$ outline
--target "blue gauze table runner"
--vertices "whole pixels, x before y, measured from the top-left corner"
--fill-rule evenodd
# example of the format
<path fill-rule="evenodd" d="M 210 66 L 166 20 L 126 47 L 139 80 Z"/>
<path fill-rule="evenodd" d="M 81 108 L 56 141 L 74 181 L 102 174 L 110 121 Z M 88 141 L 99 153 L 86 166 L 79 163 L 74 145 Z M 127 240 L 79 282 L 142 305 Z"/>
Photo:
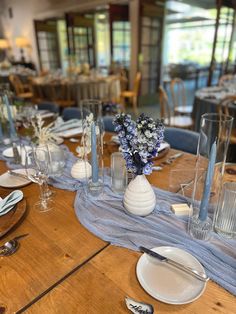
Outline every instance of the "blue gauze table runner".
<path fill-rule="evenodd" d="M 210 241 L 202 241 L 191 238 L 187 232 L 187 219 L 182 219 L 174 215 L 170 209 L 170 205 L 176 203 L 182 203 L 186 202 L 186 198 L 180 195 L 154 188 L 157 200 L 155 210 L 149 215 L 145 217 L 139 217 L 126 213 L 122 203 L 123 196 L 114 193 L 107 184 L 104 189 L 104 194 L 99 197 L 93 197 L 87 194 L 83 191 L 77 191 L 75 202 L 75 212 L 80 222 L 91 232 L 100 238 L 114 245 L 124 247 L 138 251 L 138 246 L 144 246 L 150 248 L 161 246 L 174 246 L 185 250 L 194 256 L 201 262 L 210 278 L 214 281 L 236 296 L 236 240 L 228 240 L 214 233 Z"/>

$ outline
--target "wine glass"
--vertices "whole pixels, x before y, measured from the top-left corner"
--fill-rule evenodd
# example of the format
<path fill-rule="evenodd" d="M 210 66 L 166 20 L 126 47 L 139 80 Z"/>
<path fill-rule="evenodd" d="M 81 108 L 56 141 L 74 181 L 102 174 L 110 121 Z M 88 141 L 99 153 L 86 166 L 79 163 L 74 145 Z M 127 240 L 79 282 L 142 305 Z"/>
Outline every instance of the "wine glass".
<path fill-rule="evenodd" d="M 47 184 L 47 180 L 49 175 L 49 169 L 50 161 L 49 154 L 47 149 L 37 148 L 38 147 L 34 148 L 26 154 L 26 160 L 25 165 L 26 169 L 26 173 L 29 179 L 33 182 L 38 184 L 40 188 L 40 198 L 39 200 L 34 206 L 38 211 L 43 212 L 51 210 L 53 206 L 53 202 L 52 199 L 47 196 L 48 188 Z"/>
<path fill-rule="evenodd" d="M 60 177 L 64 171 L 65 163 L 65 155 L 64 151 L 60 146 L 53 143 L 49 142 L 44 144 L 40 144 L 39 148 L 40 148 L 44 149 L 48 151 L 49 160 L 48 169 L 48 176 L 52 179 L 55 177 Z M 47 193 L 46 191 L 48 197 L 55 195 L 55 191 L 51 191 L 48 187 Z"/>

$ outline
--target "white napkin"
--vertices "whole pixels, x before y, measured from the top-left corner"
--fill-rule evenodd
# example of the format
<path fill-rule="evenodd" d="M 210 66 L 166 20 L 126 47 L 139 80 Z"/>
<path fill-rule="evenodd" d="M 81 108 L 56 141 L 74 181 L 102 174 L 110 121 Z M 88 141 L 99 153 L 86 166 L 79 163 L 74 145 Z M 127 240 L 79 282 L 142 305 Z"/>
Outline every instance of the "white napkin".
<path fill-rule="evenodd" d="M 65 122 L 64 121 L 56 124 L 51 130 L 53 131 L 51 132 L 61 132 L 66 131 L 66 130 L 75 128 L 82 127 L 82 120 L 74 119 L 70 119 L 72 120 L 69 120 Z"/>
<path fill-rule="evenodd" d="M 7 196 L 3 199 L 0 200 L 0 216 L 7 214 L 10 210 L 12 210 L 17 203 L 22 200 L 23 196 L 23 192 L 20 190 L 16 190 L 12 192 Z"/>

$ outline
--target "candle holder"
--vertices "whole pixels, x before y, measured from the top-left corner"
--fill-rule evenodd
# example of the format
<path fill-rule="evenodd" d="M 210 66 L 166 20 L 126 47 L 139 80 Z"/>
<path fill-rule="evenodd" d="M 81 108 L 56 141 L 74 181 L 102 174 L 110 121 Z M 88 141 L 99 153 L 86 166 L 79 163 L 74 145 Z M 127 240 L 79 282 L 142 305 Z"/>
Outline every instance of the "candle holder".
<path fill-rule="evenodd" d="M 103 149 L 103 138 L 104 130 L 102 120 L 102 103 L 97 100 L 84 100 L 81 104 L 82 130 L 83 128 L 82 139 L 82 149 L 84 153 L 80 154 L 83 159 L 91 165 L 91 171 L 87 172 L 86 176 L 87 186 L 87 190 L 88 194 L 95 196 L 101 194 L 103 190 L 104 182 Z"/>
<path fill-rule="evenodd" d="M 15 126 L 14 115 L 14 106 L 11 105 L 10 97 L 10 93 L 8 90 L 1 86 L 0 89 L 0 121 L 1 125 L 0 130 L 0 141 L 4 144 L 9 144 L 17 140 L 17 134 Z"/>
<path fill-rule="evenodd" d="M 206 240 L 210 237 L 213 226 L 214 213 L 218 203 L 218 199 L 221 191 L 222 183 L 227 152 L 232 126 L 233 118 L 229 116 L 209 113 L 202 115 L 200 129 L 200 133 L 198 145 L 196 168 L 192 200 L 192 214 L 189 220 L 189 233 L 195 238 L 201 240 Z"/>

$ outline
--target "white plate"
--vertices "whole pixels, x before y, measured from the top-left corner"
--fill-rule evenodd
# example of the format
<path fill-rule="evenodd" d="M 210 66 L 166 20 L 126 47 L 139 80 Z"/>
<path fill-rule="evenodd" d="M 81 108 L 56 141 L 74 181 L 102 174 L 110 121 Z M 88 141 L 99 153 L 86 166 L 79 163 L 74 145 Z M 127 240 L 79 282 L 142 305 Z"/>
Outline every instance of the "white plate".
<path fill-rule="evenodd" d="M 146 292 L 156 299 L 165 303 L 172 304 L 186 304 L 192 302 L 201 296 L 204 291 L 206 286 L 206 282 L 201 281 L 194 277 L 164 262 L 159 261 L 155 258 L 151 257 L 144 253 L 140 258 L 137 264 L 136 271 L 139 282 Z M 152 249 L 154 251 L 160 254 L 176 261 L 186 266 L 188 266 L 205 273 L 204 269 L 195 257 L 183 250 L 178 248 L 162 246 Z"/>
<path fill-rule="evenodd" d="M 75 128 L 63 131 L 64 132 L 57 132 L 56 135 L 60 137 L 67 138 L 77 135 L 82 133 L 82 127 L 77 127 L 79 128 Z"/>
<path fill-rule="evenodd" d="M 14 157 L 13 152 L 13 151 L 12 147 L 8 147 L 10 148 L 5 149 L 2 154 L 4 154 L 2 155 L 9 158 L 13 158 Z M 27 152 L 31 150 L 31 147 L 29 146 L 25 146 L 25 149 Z M 21 147 L 19 146 L 17 146 L 17 147 L 19 154 L 21 151 Z"/>
<path fill-rule="evenodd" d="M 31 183 L 31 182 L 33 182 L 28 179 L 23 178 L 14 176 L 9 174 L 9 173 L 6 172 L 0 176 L 0 186 L 8 188 L 12 188 L 21 187 L 25 186 Z M 19 173 L 26 175 L 26 173 L 25 169 L 17 169 L 13 171 Z"/>

